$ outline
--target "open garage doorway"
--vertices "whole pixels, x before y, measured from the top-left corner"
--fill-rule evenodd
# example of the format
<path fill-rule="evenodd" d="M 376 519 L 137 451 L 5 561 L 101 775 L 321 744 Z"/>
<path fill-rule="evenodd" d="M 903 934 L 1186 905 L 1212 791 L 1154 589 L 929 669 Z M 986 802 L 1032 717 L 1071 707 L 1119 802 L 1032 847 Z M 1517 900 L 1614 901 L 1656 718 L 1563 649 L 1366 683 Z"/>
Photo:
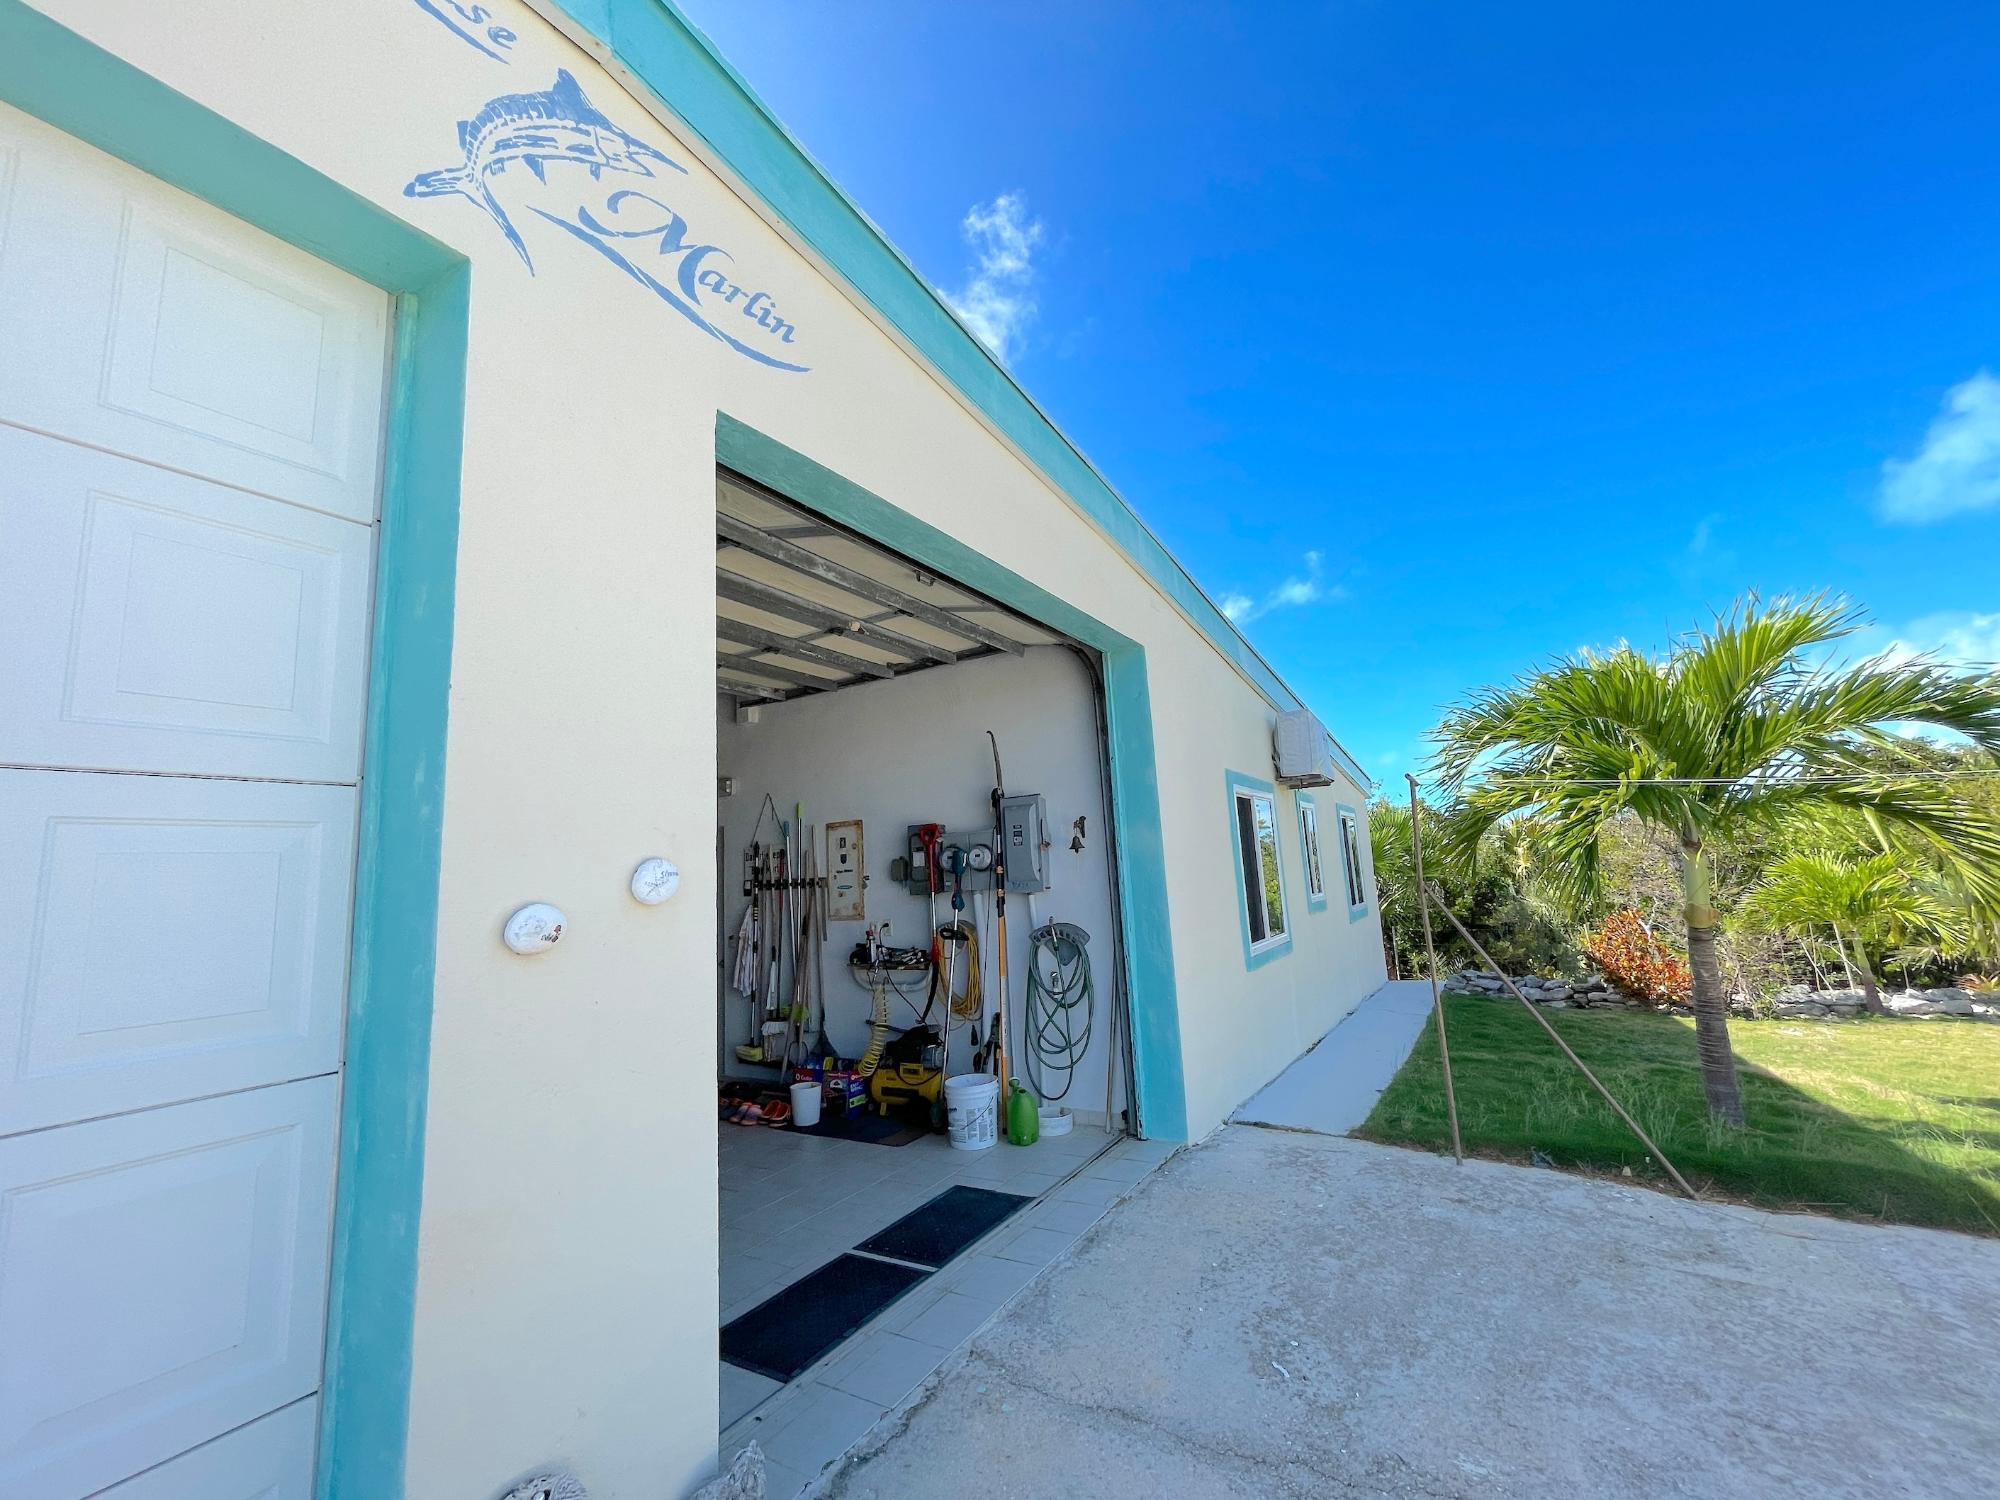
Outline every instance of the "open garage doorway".
<path fill-rule="evenodd" d="M 853 1334 L 900 1320 L 942 1357 L 957 1339 L 923 1321 L 957 1283 L 1027 1229 L 1023 1212 L 1128 1133 L 1133 1090 L 1099 661 L 1086 647 L 726 469 L 717 480 L 717 1044 L 722 1428 L 742 1424 L 785 1385 L 826 1370 Z M 996 1258 L 989 1280 L 1032 1274 Z"/>

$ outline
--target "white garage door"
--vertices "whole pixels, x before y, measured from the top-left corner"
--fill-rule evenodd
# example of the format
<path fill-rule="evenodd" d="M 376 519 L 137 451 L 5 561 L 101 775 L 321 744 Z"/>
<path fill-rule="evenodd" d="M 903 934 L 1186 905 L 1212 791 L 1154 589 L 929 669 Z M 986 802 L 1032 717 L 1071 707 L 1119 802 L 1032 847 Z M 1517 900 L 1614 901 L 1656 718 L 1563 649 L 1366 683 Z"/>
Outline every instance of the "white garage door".
<path fill-rule="evenodd" d="M 17 113 L 0 108 L 0 1495 L 46 1500 L 306 1500 L 311 1491 L 323 1341 L 389 308 L 385 294 Z"/>

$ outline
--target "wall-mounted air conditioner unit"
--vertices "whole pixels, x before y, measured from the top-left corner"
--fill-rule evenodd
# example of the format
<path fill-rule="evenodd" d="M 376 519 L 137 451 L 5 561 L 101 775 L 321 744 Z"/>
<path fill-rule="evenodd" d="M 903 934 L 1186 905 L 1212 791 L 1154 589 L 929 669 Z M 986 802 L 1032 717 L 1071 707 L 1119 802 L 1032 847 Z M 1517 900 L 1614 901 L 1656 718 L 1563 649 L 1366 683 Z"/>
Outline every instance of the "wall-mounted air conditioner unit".
<path fill-rule="evenodd" d="M 1332 740 L 1322 723 L 1307 709 L 1281 713 L 1277 720 L 1275 736 L 1278 780 L 1288 786 L 1303 787 L 1330 785 L 1335 778 Z"/>

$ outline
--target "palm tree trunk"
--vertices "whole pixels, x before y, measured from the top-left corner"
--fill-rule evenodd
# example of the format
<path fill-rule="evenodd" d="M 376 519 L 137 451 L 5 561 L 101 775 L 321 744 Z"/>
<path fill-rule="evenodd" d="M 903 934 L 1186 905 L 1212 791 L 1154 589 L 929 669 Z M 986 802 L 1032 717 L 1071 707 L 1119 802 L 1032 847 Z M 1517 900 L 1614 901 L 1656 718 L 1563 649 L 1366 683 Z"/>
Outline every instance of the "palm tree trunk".
<path fill-rule="evenodd" d="M 1866 1009 L 1873 1015 L 1885 1016 L 1889 1013 L 1880 998 L 1878 981 L 1868 963 L 1865 953 L 1857 936 L 1853 941 L 1854 967 L 1862 987 Z M 1841 936 L 1839 929 L 1836 925 L 1835 930 L 1837 938 Z"/>
<path fill-rule="evenodd" d="M 1717 952 L 1719 917 L 1712 904 L 1712 876 L 1703 847 L 1693 839 L 1683 839 L 1682 880 L 1698 1050 L 1707 1105 L 1712 1118 L 1731 1125 L 1744 1125 L 1745 1118 L 1727 1026 L 1727 1007 Z"/>

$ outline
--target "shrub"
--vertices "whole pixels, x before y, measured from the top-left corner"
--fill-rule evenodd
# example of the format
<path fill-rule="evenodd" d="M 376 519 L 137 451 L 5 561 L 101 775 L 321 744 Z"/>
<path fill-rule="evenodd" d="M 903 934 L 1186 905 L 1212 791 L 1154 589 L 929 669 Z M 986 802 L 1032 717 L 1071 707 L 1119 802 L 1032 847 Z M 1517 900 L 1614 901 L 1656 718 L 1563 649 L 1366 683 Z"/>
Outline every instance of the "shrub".
<path fill-rule="evenodd" d="M 1663 946 L 1647 929 L 1637 910 L 1614 911 L 1584 942 L 1584 949 L 1606 978 L 1629 995 L 1657 1003 L 1687 1004 L 1691 994 L 1691 973 L 1686 963 Z"/>

